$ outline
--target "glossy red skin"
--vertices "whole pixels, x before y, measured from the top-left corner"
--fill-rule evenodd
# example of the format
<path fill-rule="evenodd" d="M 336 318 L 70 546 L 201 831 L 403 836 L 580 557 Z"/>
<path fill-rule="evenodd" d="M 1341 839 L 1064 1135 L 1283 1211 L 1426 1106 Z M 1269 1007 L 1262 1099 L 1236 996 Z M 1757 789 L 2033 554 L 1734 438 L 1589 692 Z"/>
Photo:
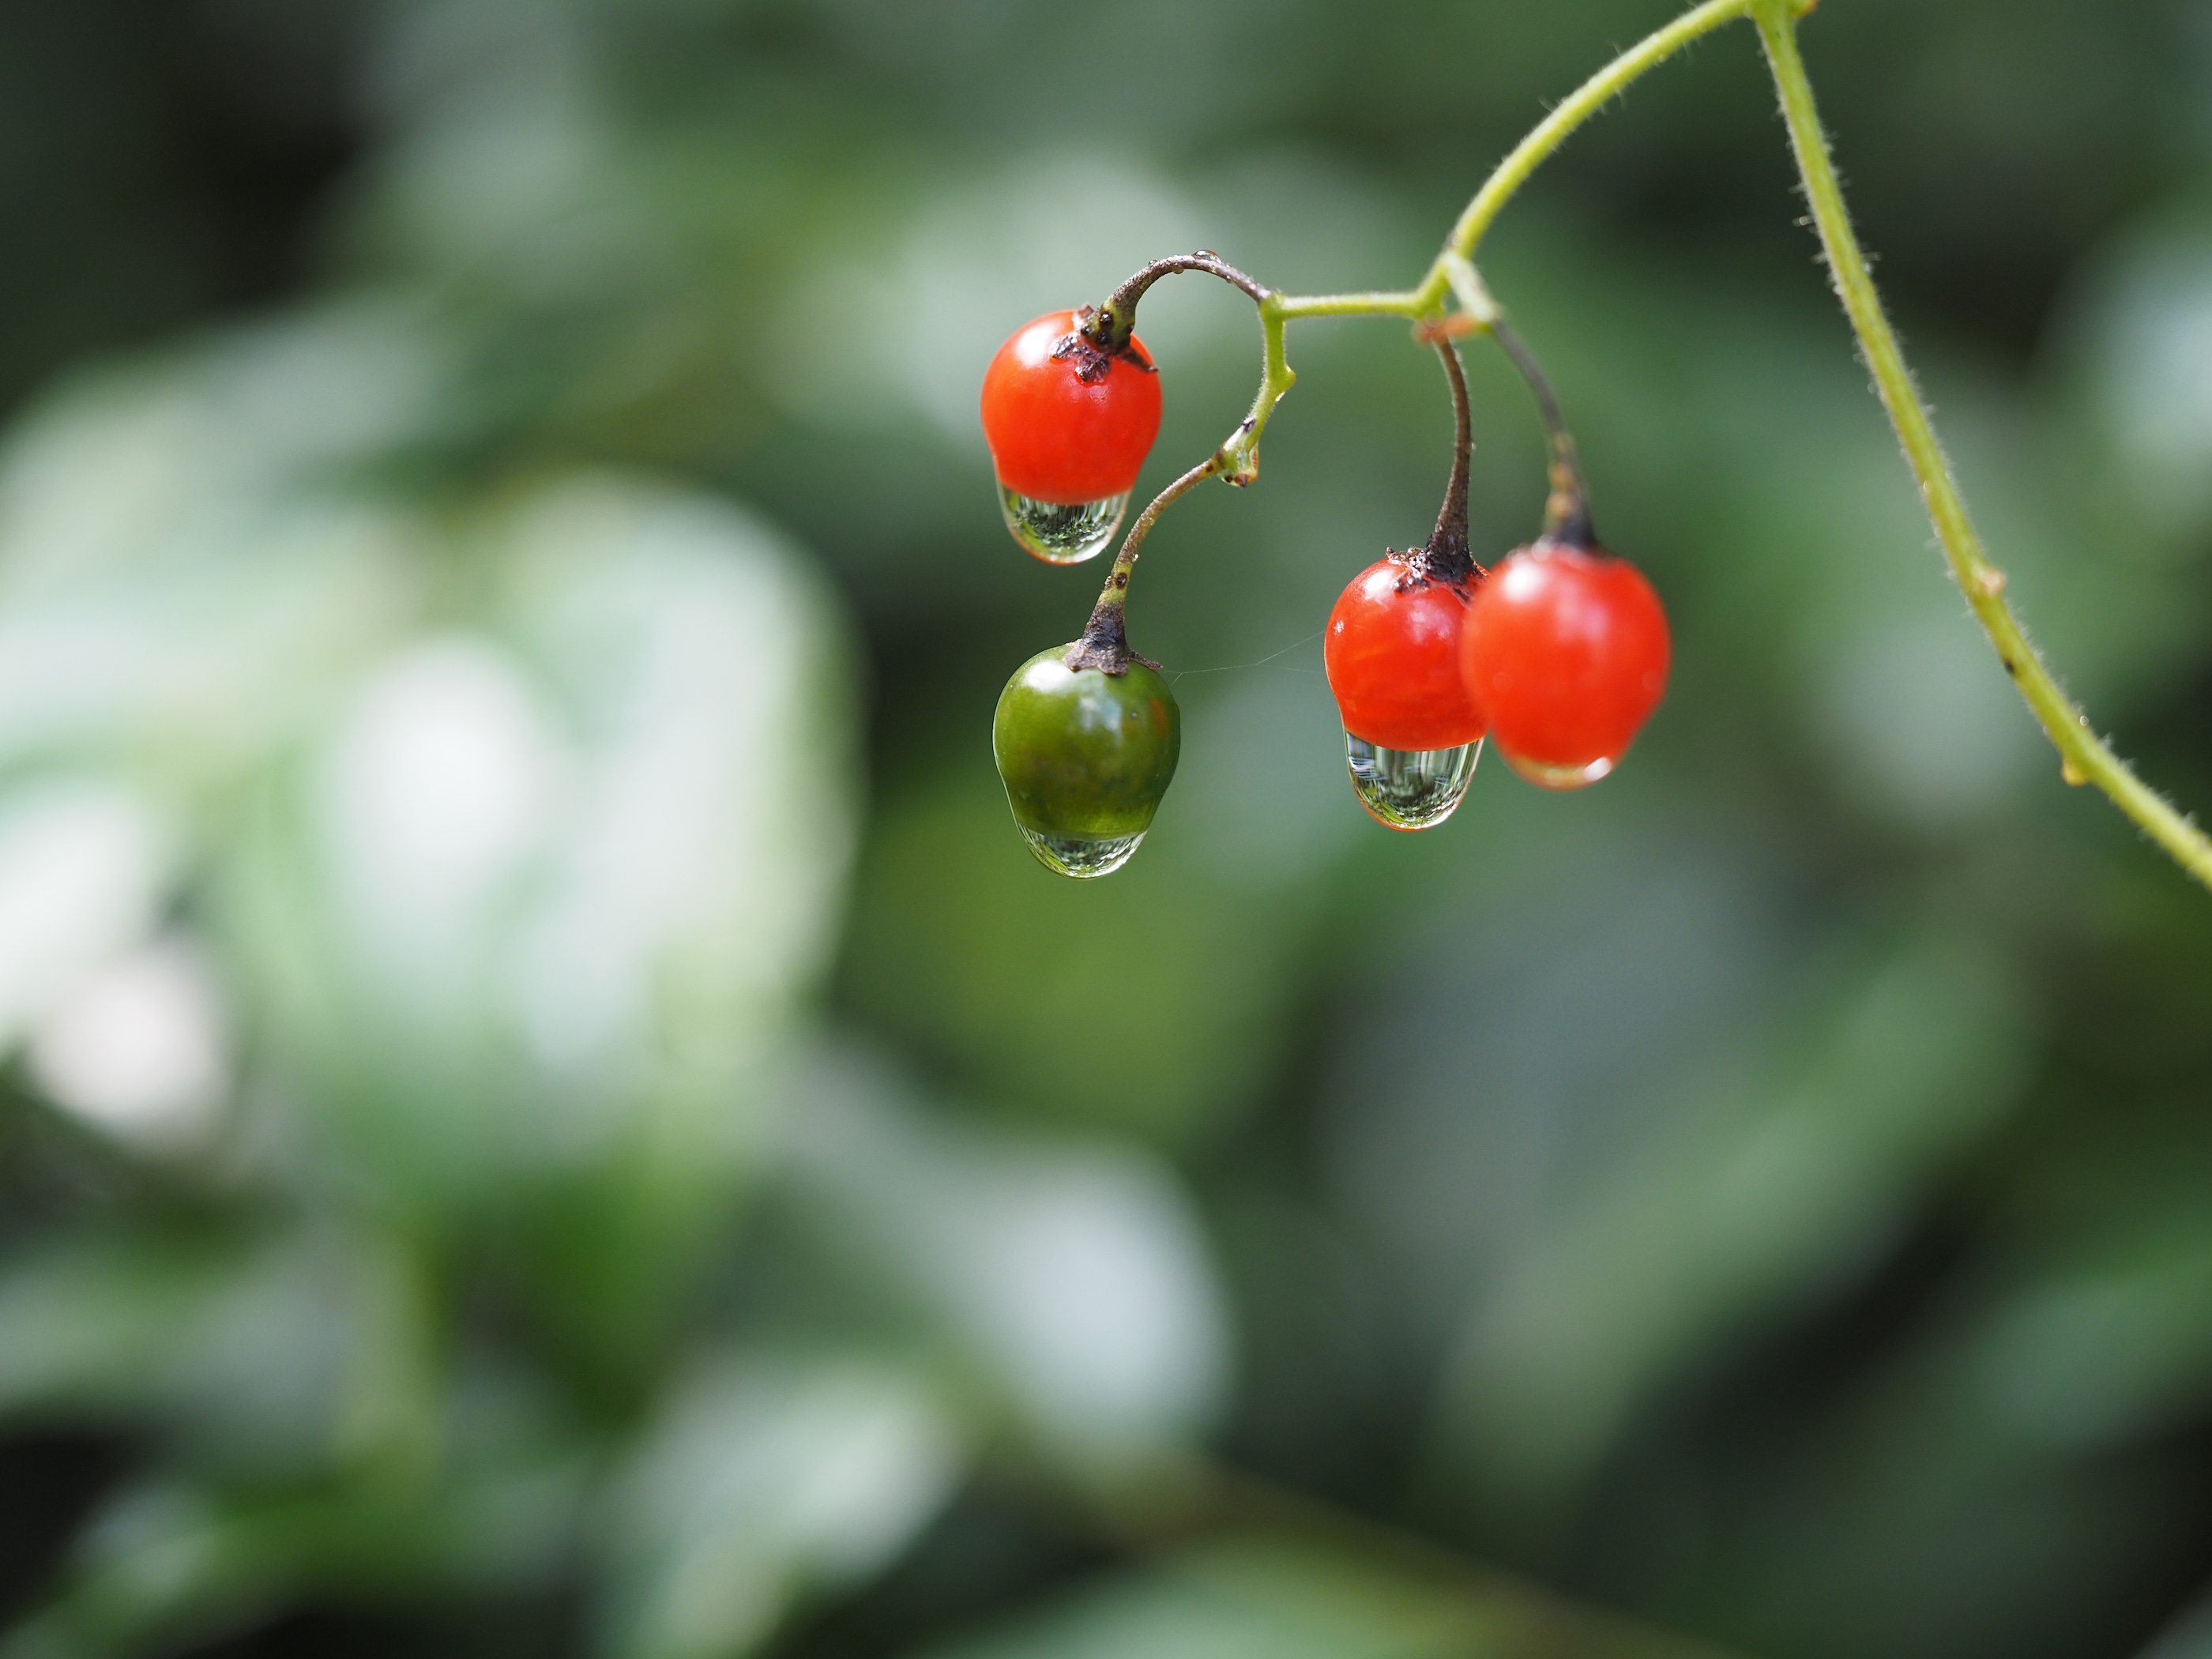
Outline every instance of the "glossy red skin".
<path fill-rule="evenodd" d="M 1484 737 L 1485 718 L 1468 691 L 1460 665 L 1459 639 L 1469 604 L 1468 590 L 1443 582 L 1422 582 L 1403 564 L 1386 559 L 1370 567 L 1345 588 L 1331 613 L 1325 634 L 1324 665 L 1346 731 L 1372 744 L 1403 751 L 1457 748 Z"/>
<path fill-rule="evenodd" d="M 1107 374 L 1088 386 L 1079 380 L 1074 361 L 1052 358 L 1053 347 L 1077 327 L 1075 313 L 1063 310 L 1039 318 L 1013 335 L 1001 348 L 987 370 L 981 393 L 982 424 L 1000 483 L 1033 500 L 1059 505 L 1075 505 L 1116 495 L 1132 489 L 1159 428 L 1163 403 L 1158 375 L 1122 358 L 1112 359 Z M 1139 339 L 1130 343 L 1147 365 L 1152 362 Z"/>
<path fill-rule="evenodd" d="M 1581 767 L 1620 758 L 1663 696 L 1671 662 L 1671 637 L 1663 607 L 1648 580 L 1631 563 L 1601 553 L 1542 544 L 1517 550 L 1493 569 L 1470 605 L 1460 641 L 1462 665 L 1470 693 L 1486 715 L 1492 740 L 1509 755 L 1549 767 Z"/>

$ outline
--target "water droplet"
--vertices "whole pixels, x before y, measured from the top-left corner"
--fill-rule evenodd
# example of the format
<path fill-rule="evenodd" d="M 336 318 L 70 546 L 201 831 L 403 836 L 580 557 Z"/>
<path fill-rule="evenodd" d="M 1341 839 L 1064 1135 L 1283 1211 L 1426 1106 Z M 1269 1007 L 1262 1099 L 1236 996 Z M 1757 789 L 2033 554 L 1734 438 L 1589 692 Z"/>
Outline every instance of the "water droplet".
<path fill-rule="evenodd" d="M 1129 501 L 1129 491 L 1097 501 L 1070 505 L 1043 502 L 1029 498 L 1002 484 L 1000 490 L 1003 518 L 1017 542 L 1036 558 L 1054 564 L 1077 564 L 1096 556 L 1110 544 L 1121 522 Z"/>
<path fill-rule="evenodd" d="M 1583 765 L 1554 764 L 1526 760 L 1502 749 L 1501 752 L 1509 766 L 1525 780 L 1543 788 L 1558 791 L 1570 791 L 1587 787 L 1608 776 L 1617 764 L 1617 757 L 1603 757 Z"/>
<path fill-rule="evenodd" d="M 1468 793 L 1483 745 L 1482 741 L 1448 750 L 1396 750 L 1373 744 L 1346 732 L 1347 761 L 1353 787 L 1363 806 L 1379 822 L 1393 829 L 1413 831 L 1434 827 L 1449 818 Z"/>
<path fill-rule="evenodd" d="M 1056 873 L 1080 879 L 1107 876 L 1122 868 L 1134 854 L 1145 836 L 1145 831 L 1122 836 L 1095 839 L 1048 835 L 1017 824 L 1036 859 Z"/>

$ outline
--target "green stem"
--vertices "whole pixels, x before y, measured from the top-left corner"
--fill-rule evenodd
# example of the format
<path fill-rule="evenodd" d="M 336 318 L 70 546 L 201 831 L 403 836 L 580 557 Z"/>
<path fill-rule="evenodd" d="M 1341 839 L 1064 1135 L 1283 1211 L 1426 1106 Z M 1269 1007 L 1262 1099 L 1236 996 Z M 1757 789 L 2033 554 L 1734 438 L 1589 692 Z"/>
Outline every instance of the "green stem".
<path fill-rule="evenodd" d="M 1455 275 L 1474 281 L 1470 261 L 1474 248 L 1499 211 L 1547 158 L 1629 85 L 1696 40 L 1747 14 L 1754 0 L 1710 0 L 1620 55 L 1567 98 L 1499 164 L 1471 202 L 1419 286 L 1412 289 L 1303 296 L 1272 292 L 1256 297 L 1265 334 L 1266 359 L 1261 386 L 1249 416 L 1221 449 L 1221 474 L 1231 483 L 1245 485 L 1256 479 L 1258 441 L 1275 405 L 1296 379 L 1284 356 L 1283 328 L 1289 321 L 1333 316 L 1394 316 L 1419 320 L 1438 314 L 1453 292 Z M 1486 315 L 1476 319 L 1486 326 L 1495 319 Z"/>
<path fill-rule="evenodd" d="M 1182 475 L 1154 498 L 1127 531 L 1087 627 L 1069 661 L 1071 666 L 1099 665 L 1114 673 L 1126 672 L 1127 647 L 1125 616 L 1127 589 L 1141 546 L 1162 513 L 1175 501 L 1208 477 L 1221 477 L 1232 485 L 1247 486 L 1258 477 L 1258 443 L 1275 406 L 1297 379 L 1286 361 L 1283 318 L 1273 310 L 1276 296 L 1271 295 L 1259 303 L 1263 334 L 1263 374 L 1252 408 L 1227 441 L 1207 460 Z"/>
<path fill-rule="evenodd" d="M 1469 259 L 1500 212 L 1538 168 L 1576 131 L 1637 80 L 1702 37 L 1749 15 L 1756 0 L 1708 0 L 1620 55 L 1560 103 L 1496 167 L 1456 222 L 1443 249 L 1418 286 L 1405 291 L 1377 291 L 1318 296 L 1274 295 L 1268 304 L 1285 319 L 1346 315 L 1395 315 L 1418 319 L 1439 310 L 1451 290 L 1453 264 Z M 1792 0 L 1792 9 L 1810 9 L 1809 0 Z"/>
<path fill-rule="evenodd" d="M 1127 534 L 1085 629 L 1063 659 L 1069 669 L 1097 668 L 1115 677 L 1126 673 L 1131 659 L 1156 669 L 1159 665 L 1131 651 L 1127 646 L 1125 618 L 1127 591 L 1143 543 L 1165 507 L 1197 484 L 1223 471 L 1223 451 L 1185 473 L 1158 495 L 1141 513 Z"/>
<path fill-rule="evenodd" d="M 1796 6 L 1789 0 L 1753 0 L 1755 18 L 1780 96 L 1782 110 L 1834 283 L 1917 484 L 1954 578 L 2021 693 L 2060 753 L 2063 774 L 2069 783 L 2094 783 L 2198 881 L 2212 887 L 2212 841 L 2140 780 L 2089 727 L 2087 716 L 2057 685 L 2002 597 L 2007 577 L 1987 556 L 1884 310 L 1848 213 L 1796 38 Z"/>
<path fill-rule="evenodd" d="M 1446 251 L 1468 259 L 1498 216 L 1533 173 L 1574 131 L 1637 79 L 1697 40 L 1750 13 L 1754 0 L 1709 0 L 1620 55 L 1559 105 L 1501 162 L 1468 204 L 1448 237 Z M 1441 257 L 1418 292 L 1440 301 L 1449 278 Z"/>

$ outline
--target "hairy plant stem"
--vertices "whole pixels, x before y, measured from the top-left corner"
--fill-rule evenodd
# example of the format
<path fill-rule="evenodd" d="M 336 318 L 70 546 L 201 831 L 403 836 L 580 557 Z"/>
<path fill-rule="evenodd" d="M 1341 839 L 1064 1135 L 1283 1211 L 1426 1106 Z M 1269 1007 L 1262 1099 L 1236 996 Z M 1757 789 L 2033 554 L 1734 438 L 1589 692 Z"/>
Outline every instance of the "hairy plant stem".
<path fill-rule="evenodd" d="M 2212 887 L 2212 841 L 2136 775 L 2090 728 L 2087 715 L 2058 686 L 2003 598 L 2007 578 L 1987 556 L 1881 303 L 1848 213 L 1796 37 L 1796 8 L 1787 0 L 1754 0 L 1753 12 L 1780 97 L 1781 108 L 1834 284 L 1916 480 L 1955 580 L 2015 685 L 2061 755 L 2063 775 L 2069 784 L 2094 783 L 2194 878 Z"/>
<path fill-rule="evenodd" d="M 1796 21 L 1813 10 L 1818 0 L 1707 0 L 1622 53 L 1561 102 L 1499 163 L 1464 210 L 1421 283 L 1410 289 L 1298 297 L 1273 290 L 1206 253 L 1155 262 L 1126 283 L 1101 311 L 1115 329 L 1132 325 L 1136 301 L 1158 276 L 1179 270 L 1210 270 L 1254 298 L 1262 328 L 1263 374 L 1250 411 L 1213 456 L 1162 491 L 1131 528 L 1084 639 L 1097 631 L 1127 657 L 1121 618 L 1136 550 L 1166 506 L 1210 476 L 1242 487 L 1257 480 L 1259 442 L 1275 406 L 1295 382 L 1283 341 L 1289 321 L 1326 316 L 1394 316 L 1414 321 L 1418 336 L 1489 332 L 1530 381 L 1551 438 L 1553 488 L 1544 533 L 1561 541 L 1590 541 L 1587 498 L 1572 441 L 1547 382 L 1483 286 L 1473 256 L 1498 216 L 1547 158 L 1635 81 L 1701 38 L 1739 20 L 1753 20 L 1763 40 L 1808 198 L 1842 301 L 1916 479 L 1954 577 L 2025 700 L 2058 750 L 2068 783 L 2094 783 L 2191 875 L 2212 887 L 2212 841 L 2136 775 L 2094 732 L 2039 659 L 2002 596 L 2007 578 L 1985 554 L 1881 305 L 1846 210 L 1796 40 Z"/>

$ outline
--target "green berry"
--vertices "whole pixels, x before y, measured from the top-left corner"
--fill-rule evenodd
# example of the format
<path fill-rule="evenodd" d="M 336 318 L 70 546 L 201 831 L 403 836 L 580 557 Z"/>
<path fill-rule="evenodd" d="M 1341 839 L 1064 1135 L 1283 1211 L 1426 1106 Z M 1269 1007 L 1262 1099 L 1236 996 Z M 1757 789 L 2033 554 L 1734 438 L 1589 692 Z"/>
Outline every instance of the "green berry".
<path fill-rule="evenodd" d="M 1014 817 L 1040 860 L 1059 873 L 1085 878 L 1111 873 L 1133 856 L 1173 777 L 1180 751 L 1180 714 L 1173 694 L 1159 673 L 1133 659 L 1118 676 L 1095 667 L 1070 669 L 1065 659 L 1073 645 L 1042 652 L 1021 666 L 1002 692 L 994 721 L 994 749 Z"/>

